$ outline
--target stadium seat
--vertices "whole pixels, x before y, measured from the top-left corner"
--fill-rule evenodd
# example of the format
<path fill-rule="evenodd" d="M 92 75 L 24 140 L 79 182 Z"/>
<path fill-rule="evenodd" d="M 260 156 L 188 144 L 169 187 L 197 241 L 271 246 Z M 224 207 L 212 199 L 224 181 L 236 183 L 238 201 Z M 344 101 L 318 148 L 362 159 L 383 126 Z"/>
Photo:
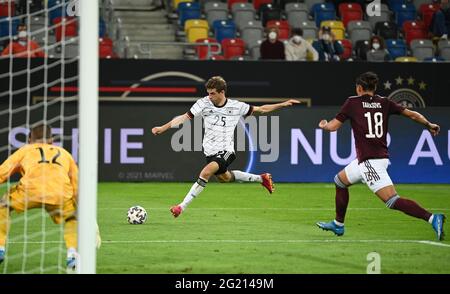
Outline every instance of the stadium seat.
<path fill-rule="evenodd" d="M 113 41 L 109 38 L 100 38 L 99 41 L 99 57 L 102 58 L 118 58 L 118 55 L 114 52 Z"/>
<path fill-rule="evenodd" d="M 303 38 L 308 39 L 317 39 L 318 35 L 318 30 L 316 26 L 314 21 L 304 21 L 298 24 L 298 27 L 293 27 L 296 28 L 301 28 L 303 31 Z"/>
<path fill-rule="evenodd" d="M 193 43 L 197 41 L 199 39 L 204 39 L 208 37 L 209 28 L 208 23 L 207 21 L 198 19 L 190 19 L 185 22 L 184 32 L 185 31 L 186 32 L 187 40 L 188 42 Z"/>
<path fill-rule="evenodd" d="M 369 40 L 360 40 L 362 41 L 358 41 L 354 46 L 355 54 L 357 60 L 367 60 L 367 53 L 370 49 L 370 44 Z"/>
<path fill-rule="evenodd" d="M 78 35 L 78 22 L 77 18 L 73 17 L 58 17 L 53 20 L 53 23 L 55 27 L 55 33 L 56 41 L 58 42 L 67 37 L 73 37 Z"/>
<path fill-rule="evenodd" d="M 289 39 L 291 30 L 290 27 L 289 23 L 285 20 L 279 20 L 281 21 L 276 20 L 272 20 L 267 23 L 266 28 L 270 29 L 271 28 L 277 28 L 278 32 L 278 39 L 283 40 L 281 41 Z"/>
<path fill-rule="evenodd" d="M 305 3 L 287 3 L 285 7 L 286 14 L 288 23 L 292 27 L 298 27 L 298 24 L 303 21 L 307 21 L 308 20 L 309 12 Z"/>
<path fill-rule="evenodd" d="M 419 11 L 421 6 L 424 4 L 429 4 L 433 1 L 431 0 L 412 0 L 412 2 L 415 7 L 417 11 Z"/>
<path fill-rule="evenodd" d="M 99 37 L 102 38 L 106 36 L 106 32 L 107 30 L 105 21 L 101 18 L 100 17 L 99 24 Z"/>
<path fill-rule="evenodd" d="M 180 3 L 187 2 L 193 2 L 193 0 L 172 0 L 172 8 L 174 11 L 178 11 L 178 6 Z"/>
<path fill-rule="evenodd" d="M 50 23 L 54 23 L 54 19 L 68 16 L 67 13 L 67 8 L 68 2 L 66 2 L 63 6 L 63 2 L 60 0 L 48 0 L 49 16 Z"/>
<path fill-rule="evenodd" d="M 258 41 L 252 44 L 248 44 L 247 47 L 249 48 L 249 52 L 252 59 L 255 60 L 259 60 L 260 58 L 260 47 L 263 40 L 258 40 Z"/>
<path fill-rule="evenodd" d="M 374 34 L 382 37 L 386 40 L 387 39 L 397 39 L 398 37 L 398 32 L 396 23 L 392 22 L 384 21 L 386 22 L 378 22 L 375 26 Z"/>
<path fill-rule="evenodd" d="M 371 38 L 372 34 L 370 23 L 366 21 L 350 21 L 348 24 L 347 29 L 349 37 L 353 44 L 356 44 L 357 41 L 364 40 L 368 40 Z"/>
<path fill-rule="evenodd" d="M 387 40 L 386 41 L 386 47 L 389 52 L 390 55 L 394 61 L 397 57 L 406 56 L 407 54 L 407 49 L 405 41 L 403 39 L 399 39 L 393 40 L 394 39 L 389 39 Z"/>
<path fill-rule="evenodd" d="M 444 58 L 440 57 L 430 57 L 426 58 L 422 61 L 427 62 L 435 63 L 440 62 L 445 62 L 446 60 Z"/>
<path fill-rule="evenodd" d="M 387 0 L 387 2 L 391 10 L 394 10 L 403 5 L 408 3 L 408 1 L 406 0 Z"/>
<path fill-rule="evenodd" d="M 235 22 L 238 29 L 240 30 L 242 25 L 246 24 L 249 21 L 255 21 L 256 11 L 251 3 L 236 3 L 232 6 L 231 10 L 234 22 Z"/>
<path fill-rule="evenodd" d="M 416 57 L 418 60 L 422 61 L 426 58 L 430 58 L 434 57 L 434 48 L 433 44 L 431 40 L 423 39 L 424 40 L 418 39 L 416 39 L 412 41 L 410 45 L 412 53 L 412 56 Z"/>
<path fill-rule="evenodd" d="M 15 3 L 13 2 L 2 2 L 4 3 L 0 3 L 0 17 L 4 17 L 15 16 Z M 8 4 L 11 3 L 11 5 Z"/>
<path fill-rule="evenodd" d="M 335 36 L 336 40 L 341 40 L 345 38 L 345 29 L 344 24 L 340 21 L 323 21 L 320 26 L 322 29 L 325 25 L 326 26 L 330 27 L 332 32 Z"/>
<path fill-rule="evenodd" d="M 235 38 L 236 36 L 236 26 L 233 20 L 216 20 L 213 24 L 213 28 L 216 40 L 219 42 L 226 38 Z"/>
<path fill-rule="evenodd" d="M 368 63 L 369 62 L 383 62 L 385 61 L 386 53 L 384 50 L 372 50 L 374 49 L 367 51 L 366 55 Z"/>
<path fill-rule="evenodd" d="M 336 18 L 336 12 L 332 3 L 324 3 L 320 4 L 320 3 L 314 5 L 311 12 L 315 20 L 316 24 L 316 26 L 320 26 L 320 25 L 322 21 L 331 20 L 335 20 Z"/>
<path fill-rule="evenodd" d="M 233 5 L 237 3 L 242 3 L 246 4 L 249 2 L 246 0 L 227 0 L 227 4 L 228 10 L 232 10 Z"/>
<path fill-rule="evenodd" d="M 238 38 L 227 38 L 223 40 L 222 39 L 221 45 L 222 43 L 223 54 L 224 58 L 228 60 L 235 56 L 243 56 L 245 52 L 245 44 L 243 40 Z"/>
<path fill-rule="evenodd" d="M 0 37 L 11 36 L 9 35 L 13 36 L 17 35 L 17 31 L 19 23 L 20 23 L 19 19 L 12 19 L 11 29 L 11 33 L 10 30 L 10 23 L 11 19 L 6 17 L 2 18 L 0 18 Z"/>
<path fill-rule="evenodd" d="M 342 40 L 337 41 L 341 44 L 344 49 L 343 55 L 342 53 L 340 57 L 341 59 L 342 60 L 346 60 L 352 57 L 353 53 L 352 48 L 352 44 L 350 40 L 346 39 L 342 39 Z"/>
<path fill-rule="evenodd" d="M 430 3 L 428 4 L 422 4 L 420 7 L 419 11 L 426 28 L 428 30 L 429 26 L 430 28 L 431 23 L 434 13 L 440 9 L 440 5 L 436 3 Z"/>
<path fill-rule="evenodd" d="M 206 38 L 204 39 L 199 39 L 195 42 L 197 43 L 206 44 L 213 44 L 217 43 L 217 45 L 203 46 L 196 46 L 196 50 L 198 60 L 203 60 L 211 58 L 214 55 L 221 54 L 221 50 L 219 44 L 216 39 L 212 38 Z"/>
<path fill-rule="evenodd" d="M 304 0 L 304 2 L 306 5 L 309 12 L 311 12 L 312 9 L 315 4 L 321 4 L 327 2 L 324 0 Z"/>
<path fill-rule="evenodd" d="M 224 20 L 228 19 L 228 11 L 227 4 L 219 2 L 207 2 L 204 7 L 204 11 L 206 15 L 206 19 L 207 19 L 209 25 L 212 26 L 214 21 L 217 20 Z"/>
<path fill-rule="evenodd" d="M 398 28 L 402 28 L 405 21 L 412 21 L 416 20 L 417 14 L 416 10 L 413 4 L 404 4 L 395 10 L 394 9 L 395 15 L 395 17 Z"/>
<path fill-rule="evenodd" d="M 252 21 L 248 21 L 246 25 L 243 25 L 240 34 L 241 39 L 246 43 L 244 44 L 252 44 L 258 41 L 259 40 L 263 39 L 264 35 L 264 29 L 260 21 L 256 21 L 254 20 Z"/>
<path fill-rule="evenodd" d="M 397 62 L 416 62 L 418 61 L 417 58 L 409 56 L 400 56 L 402 57 L 398 57 L 394 60 Z"/>
<path fill-rule="evenodd" d="M 378 16 L 367 16 L 367 19 L 370 23 L 372 27 L 372 29 L 375 29 L 376 24 L 379 22 L 388 22 L 392 20 L 392 12 L 388 7 L 386 4 L 381 4 L 380 15 Z"/>
<path fill-rule="evenodd" d="M 272 0 L 253 0 L 253 2 L 252 2 L 255 9 L 255 10 L 259 11 L 261 5 L 264 4 L 272 4 Z"/>
<path fill-rule="evenodd" d="M 417 39 L 426 39 L 428 36 L 428 32 L 423 21 L 405 21 L 403 25 L 404 36 L 407 44 L 410 45 L 411 41 Z"/>
<path fill-rule="evenodd" d="M 447 61 L 450 61 L 450 40 L 440 40 L 438 43 L 438 56 L 443 58 Z"/>
<path fill-rule="evenodd" d="M 200 19 L 201 15 L 200 4 L 196 2 L 181 2 L 178 6 L 178 12 L 179 18 L 178 22 L 181 27 L 184 27 L 185 22 L 190 19 Z"/>
<path fill-rule="evenodd" d="M 359 3 L 341 3 L 338 8 L 341 19 L 345 27 L 347 27 L 348 22 L 351 21 L 358 20 L 362 20 L 363 18 L 363 12 L 361 7 Z"/>
<path fill-rule="evenodd" d="M 275 20 L 281 20 L 282 16 L 282 14 L 281 9 L 269 3 L 270 4 L 261 4 L 259 11 L 261 21 L 263 26 L 266 27 L 268 21 Z"/>
<path fill-rule="evenodd" d="M 225 60 L 224 56 L 220 55 L 214 55 L 209 59 L 214 60 Z"/>

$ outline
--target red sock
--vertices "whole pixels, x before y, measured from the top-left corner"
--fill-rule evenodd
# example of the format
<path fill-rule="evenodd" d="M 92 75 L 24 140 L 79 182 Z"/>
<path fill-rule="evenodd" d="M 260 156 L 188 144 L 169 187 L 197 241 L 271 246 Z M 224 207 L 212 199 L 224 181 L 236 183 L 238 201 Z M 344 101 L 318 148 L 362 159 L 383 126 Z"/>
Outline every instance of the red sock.
<path fill-rule="evenodd" d="M 341 223 L 344 223 L 345 215 L 349 200 L 349 193 L 347 188 L 344 189 L 337 186 L 336 187 L 336 195 L 335 200 L 336 212 L 336 216 L 335 220 Z"/>
<path fill-rule="evenodd" d="M 432 214 L 413 201 L 405 198 L 398 198 L 395 202 L 392 208 L 403 212 L 408 215 L 418 218 L 420 218 L 428 222 L 428 221 Z"/>

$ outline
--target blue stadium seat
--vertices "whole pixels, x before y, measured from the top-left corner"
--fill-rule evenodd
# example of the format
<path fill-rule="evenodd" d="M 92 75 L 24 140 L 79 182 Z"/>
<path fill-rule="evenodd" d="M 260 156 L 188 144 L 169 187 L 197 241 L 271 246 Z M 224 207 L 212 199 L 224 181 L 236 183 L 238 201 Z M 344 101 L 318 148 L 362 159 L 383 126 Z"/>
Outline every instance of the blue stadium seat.
<path fill-rule="evenodd" d="M 101 18 L 100 17 L 99 26 L 99 37 L 101 38 L 105 37 L 106 33 L 106 25 L 105 21 Z"/>
<path fill-rule="evenodd" d="M 390 9 L 393 10 L 397 9 L 404 4 L 406 4 L 409 2 L 406 0 L 388 0 L 387 3 Z M 431 0 L 430 1 L 431 3 Z"/>
<path fill-rule="evenodd" d="M 316 3 L 312 8 L 311 12 L 315 19 L 316 25 L 316 26 L 320 27 L 321 22 L 324 21 L 331 20 L 335 20 L 336 18 L 336 12 L 333 4 L 331 3 Z"/>
<path fill-rule="evenodd" d="M 403 4 L 398 8 L 394 10 L 395 14 L 395 18 L 398 28 L 402 29 L 404 21 L 412 21 L 416 20 L 417 16 L 417 12 L 415 6 L 412 4 Z"/>
<path fill-rule="evenodd" d="M 213 24 L 213 28 L 215 35 L 215 39 L 219 42 L 226 38 L 231 38 L 231 39 L 236 37 L 236 26 L 233 20 L 215 20 Z"/>
<path fill-rule="evenodd" d="M 184 28 L 185 21 L 191 19 L 200 19 L 201 17 L 201 10 L 200 3 L 196 2 L 182 2 L 178 5 L 179 25 Z"/>
<path fill-rule="evenodd" d="M 392 58 L 392 59 L 396 59 L 398 57 L 407 56 L 407 47 L 405 41 L 402 39 L 390 39 L 386 40 L 386 47 L 390 54 Z"/>
<path fill-rule="evenodd" d="M 13 19 L 12 22 L 11 31 L 11 35 L 10 32 L 10 20 L 12 19 L 5 17 L 1 18 L 0 19 L 0 37 L 2 37 L 9 36 L 9 35 L 13 36 L 17 35 L 17 29 L 20 21 L 18 20 L 20 19 Z"/>

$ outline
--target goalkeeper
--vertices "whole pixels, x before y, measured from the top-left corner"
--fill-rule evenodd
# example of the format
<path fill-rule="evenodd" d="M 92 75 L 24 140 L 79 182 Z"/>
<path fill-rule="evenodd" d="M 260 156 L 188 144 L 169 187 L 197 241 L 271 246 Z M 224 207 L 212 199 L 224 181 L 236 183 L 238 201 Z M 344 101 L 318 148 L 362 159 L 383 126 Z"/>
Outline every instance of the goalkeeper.
<path fill-rule="evenodd" d="M 10 211 L 14 210 L 19 213 L 32 208 L 45 208 L 55 224 L 60 224 L 64 221 L 64 238 L 67 249 L 67 267 L 75 270 L 77 251 L 77 226 L 76 211 L 78 180 L 78 168 L 71 154 L 63 148 L 53 145 L 53 141 L 50 127 L 42 123 L 32 128 L 29 137 L 29 142 L 14 153 L 0 166 L 0 184 L 4 182 L 13 174 L 20 172 L 22 176 L 19 182 L 8 191 L 0 201 L 0 263 L 4 260 L 6 240 L 10 222 Z"/>

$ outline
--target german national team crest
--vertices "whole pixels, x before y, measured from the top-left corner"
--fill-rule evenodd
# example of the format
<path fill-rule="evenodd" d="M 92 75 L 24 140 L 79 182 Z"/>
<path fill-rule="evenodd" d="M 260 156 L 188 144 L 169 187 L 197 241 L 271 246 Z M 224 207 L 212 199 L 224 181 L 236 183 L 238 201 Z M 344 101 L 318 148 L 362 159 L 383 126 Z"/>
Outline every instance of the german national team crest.
<path fill-rule="evenodd" d="M 388 98 L 408 108 L 425 108 L 426 105 L 421 93 L 425 93 L 428 85 L 423 81 L 414 79 L 412 76 L 406 77 L 398 75 L 398 77 L 392 80 L 388 80 L 382 81 L 381 86 L 384 91 L 388 93 Z"/>

